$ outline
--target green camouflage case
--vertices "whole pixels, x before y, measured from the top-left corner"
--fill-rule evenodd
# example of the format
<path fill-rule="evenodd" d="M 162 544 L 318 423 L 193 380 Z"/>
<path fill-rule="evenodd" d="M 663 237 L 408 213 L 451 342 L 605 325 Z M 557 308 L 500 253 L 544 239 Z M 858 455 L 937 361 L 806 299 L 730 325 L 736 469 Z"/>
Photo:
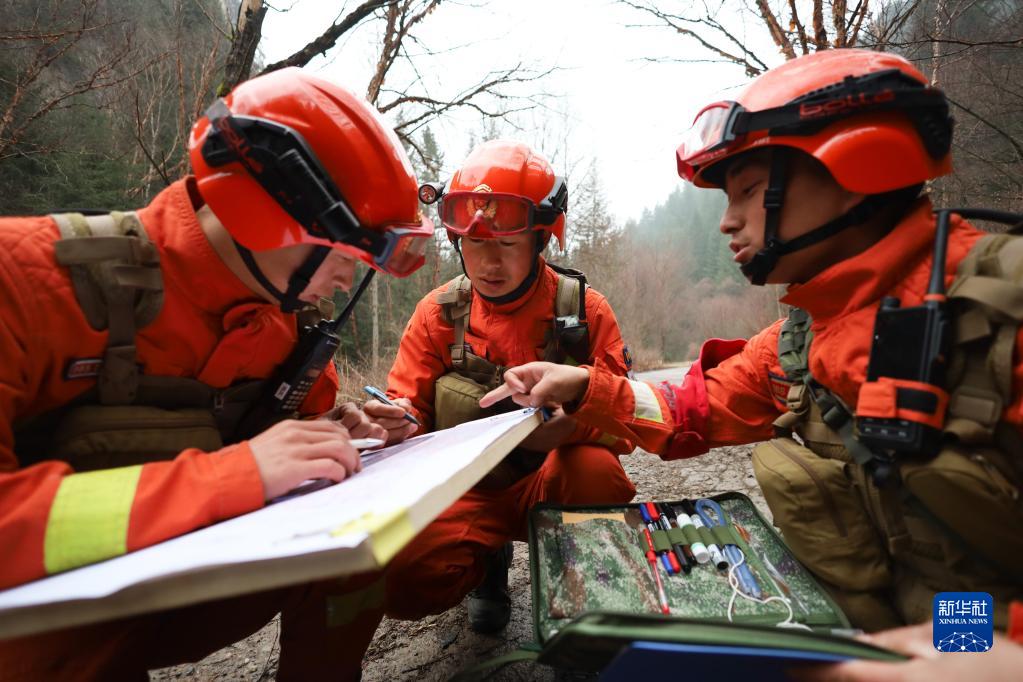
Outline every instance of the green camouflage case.
<path fill-rule="evenodd" d="M 741 533 L 730 535 L 749 558 L 750 567 L 766 596 L 786 596 L 792 604 L 793 620 L 812 629 L 775 626 L 789 618 L 789 610 L 777 601 L 762 605 L 736 597 L 731 624 L 726 614 L 733 593 L 726 575 L 710 564 L 696 565 L 688 575 L 669 576 L 658 566 L 672 614 L 662 615 L 650 567 L 639 505 L 570 507 L 536 506 L 530 512 L 529 544 L 535 643 L 468 668 L 451 679 L 456 682 L 487 679 L 496 668 L 519 661 L 533 661 L 570 671 L 599 672 L 625 647 L 635 640 L 778 649 L 827 653 L 855 658 L 888 661 L 906 660 L 904 656 L 850 638 L 849 621 L 832 599 L 787 549 L 779 535 L 744 494 L 728 493 L 712 497 Z"/>
<path fill-rule="evenodd" d="M 647 557 L 639 504 L 614 507 L 568 507 L 536 506 L 531 512 L 529 534 L 534 626 L 537 642 L 544 644 L 569 622 L 591 611 L 661 615 L 657 590 Z M 792 620 L 820 631 L 850 628 L 845 615 L 809 572 L 789 553 L 779 535 L 744 494 L 728 493 L 714 497 L 731 520 L 750 540 L 737 539 L 765 596 L 787 597 L 792 606 Z M 673 618 L 728 621 L 728 607 L 733 594 L 726 574 L 709 563 L 694 566 L 690 573 L 670 576 L 657 564 Z M 762 605 L 736 596 L 732 616 L 733 623 L 775 625 L 789 618 L 789 609 L 778 600 Z"/>

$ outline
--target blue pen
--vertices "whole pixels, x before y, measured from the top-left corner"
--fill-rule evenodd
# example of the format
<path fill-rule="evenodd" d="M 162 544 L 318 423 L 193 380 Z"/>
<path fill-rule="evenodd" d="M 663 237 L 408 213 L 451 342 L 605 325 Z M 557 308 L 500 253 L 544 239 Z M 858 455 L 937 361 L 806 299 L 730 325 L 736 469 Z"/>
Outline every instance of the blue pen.
<path fill-rule="evenodd" d="M 388 398 L 385 393 L 376 387 L 367 385 L 363 390 L 378 401 L 387 405 L 395 406 L 395 403 Z M 406 411 L 403 418 L 417 426 L 421 426 L 421 424 L 416 417 Z"/>
<path fill-rule="evenodd" d="M 746 593 L 756 599 L 763 599 L 763 592 L 743 557 L 741 549 L 736 544 L 725 544 L 723 550 L 728 559 L 736 568 L 737 578 Z M 708 527 L 725 525 L 725 514 L 718 503 L 709 499 L 701 499 L 696 501 L 695 506 L 697 513 Z"/>
<path fill-rule="evenodd" d="M 658 529 L 654 522 L 652 517 L 648 512 L 644 504 L 640 504 L 639 507 L 643 520 L 651 534 Z M 667 552 L 659 552 L 659 559 L 667 574 L 672 575 L 676 573 L 671 565 L 670 560 L 667 556 Z"/>

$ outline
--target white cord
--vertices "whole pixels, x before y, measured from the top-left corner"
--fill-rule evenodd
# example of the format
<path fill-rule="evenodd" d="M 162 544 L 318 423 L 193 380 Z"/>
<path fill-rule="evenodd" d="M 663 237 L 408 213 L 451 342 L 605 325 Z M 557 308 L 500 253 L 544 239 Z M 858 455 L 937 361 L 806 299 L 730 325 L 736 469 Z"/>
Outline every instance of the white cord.
<path fill-rule="evenodd" d="M 768 604 L 776 601 L 782 603 L 788 611 L 788 616 L 782 621 L 774 625 L 778 627 L 811 630 L 807 625 L 795 621 L 793 608 L 789 599 L 785 597 L 772 595 L 764 599 L 758 599 L 747 594 L 740 589 L 739 581 L 735 572 L 738 568 L 746 562 L 746 557 L 741 548 L 735 547 L 735 551 L 739 557 L 739 561 L 731 563 L 728 572 L 728 579 L 732 592 L 729 602 L 727 614 L 728 622 L 733 622 L 733 613 L 736 596 L 740 596 L 749 601 L 760 604 Z"/>

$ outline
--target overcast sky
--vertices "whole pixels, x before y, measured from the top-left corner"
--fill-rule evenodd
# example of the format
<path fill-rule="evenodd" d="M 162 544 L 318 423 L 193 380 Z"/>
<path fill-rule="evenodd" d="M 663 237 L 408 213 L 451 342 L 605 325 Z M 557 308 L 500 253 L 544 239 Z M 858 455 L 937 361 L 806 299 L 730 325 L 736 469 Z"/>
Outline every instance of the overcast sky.
<path fill-rule="evenodd" d="M 532 89 L 551 93 L 550 109 L 517 118 L 525 133 L 506 128 L 508 135 L 535 145 L 546 134 L 544 148 L 562 151 L 554 167 L 559 174 L 575 163 L 574 175 L 584 172 L 578 165 L 594 158 L 606 188 L 610 208 L 620 221 L 639 216 L 643 209 L 658 204 L 681 182 L 675 171 L 674 150 L 698 109 L 708 102 L 731 98 L 747 79 L 740 68 L 718 64 L 650 63 L 643 58 L 706 59 L 707 53 L 668 30 L 627 26 L 651 23 L 643 14 L 607 0 L 492 0 L 484 5 L 445 2 L 423 22 L 416 34 L 429 49 L 443 54 L 417 60 L 423 81 L 433 95 L 448 94 L 478 81 L 487 71 L 525 62 L 537 68 L 557 66 L 560 70 Z M 298 0 L 286 12 L 270 11 L 264 23 L 262 49 L 267 64 L 289 55 L 320 33 L 344 9 L 344 3 L 325 0 Z M 318 58 L 306 68 L 324 74 L 364 94 L 376 60 L 381 27 L 370 22 L 351 34 L 325 58 Z M 466 156 L 470 132 L 481 130 L 480 114 L 463 109 L 430 126 L 441 142 L 448 173 Z M 773 56 L 776 51 L 764 45 L 765 31 L 752 20 L 733 14 L 726 19 L 738 34 L 761 46 L 759 53 Z M 387 82 L 393 87 L 403 85 L 415 76 L 403 67 Z"/>

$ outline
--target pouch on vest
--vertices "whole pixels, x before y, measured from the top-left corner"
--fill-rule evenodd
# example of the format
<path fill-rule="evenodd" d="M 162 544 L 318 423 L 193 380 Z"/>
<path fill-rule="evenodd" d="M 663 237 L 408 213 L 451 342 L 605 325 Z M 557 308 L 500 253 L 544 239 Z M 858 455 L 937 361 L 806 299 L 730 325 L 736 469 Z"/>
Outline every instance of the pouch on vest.
<path fill-rule="evenodd" d="M 194 447 L 210 453 L 224 446 L 212 413 L 202 409 L 183 409 L 171 410 L 139 405 L 117 406 L 83 405 L 67 413 L 57 426 L 48 457 L 68 462 L 77 472 L 125 466 L 159 460 L 172 459 L 186 449 Z"/>
<path fill-rule="evenodd" d="M 172 458 L 189 447 L 212 452 L 233 441 L 237 422 L 264 387 L 263 381 L 245 381 L 220 390 L 186 377 L 142 376 L 137 362 L 135 333 L 155 320 L 162 307 L 163 291 L 158 252 L 135 213 L 113 213 L 88 217 L 78 214 L 52 215 L 63 237 L 54 244 L 57 262 L 68 267 L 77 300 L 89 325 L 97 331 L 108 331 L 108 341 L 96 386 L 70 403 L 14 425 L 15 452 L 22 466 L 49 459 L 68 461 L 77 471 L 103 469 Z"/>
<path fill-rule="evenodd" d="M 901 467 L 902 483 L 908 491 L 939 524 L 948 528 L 969 550 L 1007 575 L 1023 576 L 1023 505 L 1018 487 L 993 463 L 996 452 L 985 454 L 977 449 L 947 444 L 930 463 L 903 463 Z"/>
<path fill-rule="evenodd" d="M 532 660 L 566 670 L 600 672 L 628 643 L 643 641 L 803 649 L 885 660 L 903 660 L 900 656 L 874 648 L 862 649 L 861 643 L 829 633 L 850 626 L 843 613 L 826 592 L 794 557 L 748 497 L 736 492 L 713 496 L 731 519 L 749 534 L 748 551 L 751 569 L 767 596 L 788 595 L 795 621 L 808 625 L 814 632 L 774 626 L 788 617 L 788 609 L 776 601 L 763 605 L 736 598 L 732 624 L 726 621 L 732 591 L 726 574 L 709 563 L 695 566 L 687 576 L 669 576 L 658 566 L 673 615 L 660 615 L 656 590 L 641 533 L 643 525 L 638 505 L 573 507 L 537 506 L 530 511 L 529 546 L 533 625 L 536 643 L 463 672 L 456 679 L 482 679 L 498 665 L 519 660 Z"/>
<path fill-rule="evenodd" d="M 488 392 L 487 388 L 470 378 L 455 372 L 450 372 L 437 379 L 435 386 L 435 415 L 434 430 L 441 430 L 480 418 L 484 415 L 484 410 L 479 405 L 479 400 Z"/>
<path fill-rule="evenodd" d="M 777 438 L 754 447 L 752 460 L 755 476 L 773 515 L 774 523 L 781 531 L 787 545 L 801 562 L 826 581 L 857 591 L 876 590 L 890 585 L 891 577 L 882 540 L 872 526 L 852 484 L 845 476 L 843 461 L 822 458 L 790 438 Z"/>

